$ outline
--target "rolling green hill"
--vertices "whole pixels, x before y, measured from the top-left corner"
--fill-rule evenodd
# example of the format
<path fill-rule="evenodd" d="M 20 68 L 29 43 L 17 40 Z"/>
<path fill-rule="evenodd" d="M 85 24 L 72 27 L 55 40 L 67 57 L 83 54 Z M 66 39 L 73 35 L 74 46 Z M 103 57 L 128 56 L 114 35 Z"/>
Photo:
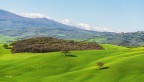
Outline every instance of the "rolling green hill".
<path fill-rule="evenodd" d="M 75 57 L 63 56 L 62 53 L 58 52 L 48 53 L 23 53 L 11 54 L 10 50 L 3 49 L 2 44 L 0 47 L 0 82 L 144 82 L 144 64 L 143 66 L 144 58 L 143 60 L 144 54 L 144 47 L 131 49 L 118 46 L 115 46 L 106 44 L 101 46 L 107 49 L 105 50 L 92 50 L 76 51 L 72 51 L 71 55 L 75 55 Z M 99 70 L 97 66 L 96 65 L 97 62 L 104 62 L 105 64 L 104 68 L 108 68 L 107 69 Z"/>

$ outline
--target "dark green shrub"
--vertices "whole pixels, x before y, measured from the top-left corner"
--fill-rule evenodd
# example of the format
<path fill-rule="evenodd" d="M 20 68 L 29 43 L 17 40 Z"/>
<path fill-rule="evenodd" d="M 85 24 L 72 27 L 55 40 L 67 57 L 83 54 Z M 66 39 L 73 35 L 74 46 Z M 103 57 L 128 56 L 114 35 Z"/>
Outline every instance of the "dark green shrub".
<path fill-rule="evenodd" d="M 5 44 L 2 46 L 6 49 L 8 49 L 10 47 L 6 44 Z"/>

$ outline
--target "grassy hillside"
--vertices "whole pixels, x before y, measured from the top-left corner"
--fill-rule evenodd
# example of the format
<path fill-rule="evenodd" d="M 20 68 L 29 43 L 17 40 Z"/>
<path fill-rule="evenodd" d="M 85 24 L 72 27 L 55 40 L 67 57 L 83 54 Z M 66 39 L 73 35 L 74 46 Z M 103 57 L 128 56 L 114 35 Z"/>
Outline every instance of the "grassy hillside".
<path fill-rule="evenodd" d="M 0 35 L 0 44 L 9 43 L 11 41 L 15 41 L 16 39 L 12 37 L 8 36 Z"/>
<path fill-rule="evenodd" d="M 102 51 L 94 50 L 76 51 L 72 51 L 72 55 L 74 55 L 77 57 L 67 57 L 69 56 L 64 57 L 61 53 L 57 52 L 49 53 L 24 53 L 12 54 L 11 55 L 10 50 L 3 49 L 0 45 L 0 82 L 144 82 L 144 64 L 143 66 L 144 58 L 143 60 L 144 54 L 144 49 L 143 47 L 139 48 L 131 49 L 114 46 L 108 45 L 102 45 L 107 49 L 105 50 L 100 50 Z M 95 63 L 99 62 L 99 61 L 105 63 L 105 67 L 107 67 L 107 69 L 99 70 Z"/>
<path fill-rule="evenodd" d="M 101 46 L 107 50 L 118 50 L 125 49 L 129 49 L 127 48 L 122 46 L 118 46 L 109 44 L 101 44 Z"/>

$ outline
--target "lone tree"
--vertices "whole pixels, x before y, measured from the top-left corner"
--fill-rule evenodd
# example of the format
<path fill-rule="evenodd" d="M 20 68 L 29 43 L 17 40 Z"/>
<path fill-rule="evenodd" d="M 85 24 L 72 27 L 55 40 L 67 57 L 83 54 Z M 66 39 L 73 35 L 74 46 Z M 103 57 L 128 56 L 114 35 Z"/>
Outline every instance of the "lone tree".
<path fill-rule="evenodd" d="M 8 49 L 9 48 L 7 44 L 5 44 L 2 46 L 6 49 Z"/>
<path fill-rule="evenodd" d="M 64 56 L 66 56 L 70 54 L 71 53 L 69 49 L 63 49 L 62 51 L 61 49 L 61 54 L 62 52 Z"/>
<path fill-rule="evenodd" d="M 103 62 L 97 62 L 98 63 L 96 63 L 98 67 L 99 65 L 99 70 L 101 70 L 103 68 L 104 64 Z"/>

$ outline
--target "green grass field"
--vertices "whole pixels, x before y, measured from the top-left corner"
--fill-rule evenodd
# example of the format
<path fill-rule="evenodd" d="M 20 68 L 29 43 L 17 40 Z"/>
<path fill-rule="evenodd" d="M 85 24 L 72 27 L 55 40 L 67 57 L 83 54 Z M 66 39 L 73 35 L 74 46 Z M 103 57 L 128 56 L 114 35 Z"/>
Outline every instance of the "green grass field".
<path fill-rule="evenodd" d="M 106 38 L 101 38 L 97 37 L 99 38 L 92 38 L 87 41 L 90 42 L 95 42 L 100 43 L 106 41 Z"/>
<path fill-rule="evenodd" d="M 4 44 L 9 42 L 7 41 L 15 41 L 16 39 L 12 37 L 8 36 L 0 35 L 0 44 Z"/>
<path fill-rule="evenodd" d="M 104 43 L 103 47 L 105 47 L 105 50 L 94 50 L 76 51 L 72 51 L 72 55 L 76 56 L 77 57 L 63 56 L 60 52 L 46 53 L 23 53 L 11 54 L 10 50 L 3 49 L 2 45 L 1 47 L 0 45 L 0 82 L 144 82 L 144 49 L 143 47 L 130 49 L 128 48 L 117 46 L 105 44 Z M 96 65 L 97 62 L 104 62 L 107 69 L 99 70 L 97 66 Z"/>

